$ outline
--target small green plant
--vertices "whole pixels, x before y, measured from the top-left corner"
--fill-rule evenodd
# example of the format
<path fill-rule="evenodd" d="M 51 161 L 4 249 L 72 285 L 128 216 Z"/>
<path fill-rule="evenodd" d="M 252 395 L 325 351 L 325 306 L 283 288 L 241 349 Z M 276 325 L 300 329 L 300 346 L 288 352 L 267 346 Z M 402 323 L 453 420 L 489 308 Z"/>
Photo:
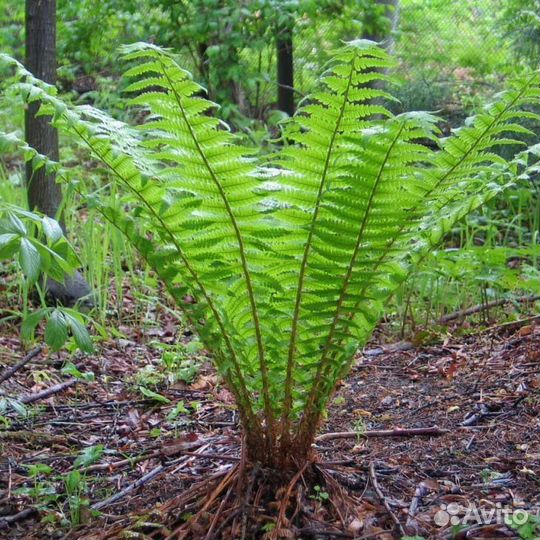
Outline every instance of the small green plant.
<path fill-rule="evenodd" d="M 12 398 L 4 397 L 0 397 L 0 414 L 1 418 L 4 418 L 4 422 L 8 422 L 3 415 L 10 408 L 14 410 L 19 416 L 25 417 L 28 415 L 28 411 L 25 405 L 20 401 L 16 399 Z"/>
<path fill-rule="evenodd" d="M 502 477 L 503 475 L 497 471 L 494 471 L 488 468 L 484 468 L 480 473 L 483 482 L 487 484 Z"/>
<path fill-rule="evenodd" d="M 54 523 L 60 520 L 65 525 L 76 526 L 83 522 L 89 512 L 89 499 L 85 496 L 89 489 L 84 469 L 96 462 L 103 456 L 104 448 L 101 444 L 85 448 L 75 460 L 72 471 L 64 475 L 55 476 L 52 468 L 45 464 L 39 463 L 26 466 L 32 485 L 19 488 L 14 492 L 18 495 L 25 496 L 32 499 L 38 509 L 44 512 L 42 522 Z M 67 506 L 68 517 L 64 510 Z"/>
<path fill-rule="evenodd" d="M 89 499 L 83 496 L 88 492 L 88 486 L 83 476 L 78 469 L 67 474 L 64 481 L 67 503 L 69 510 L 69 522 L 71 526 L 78 526 L 82 521 L 82 515 L 83 509 L 89 506 Z"/>
<path fill-rule="evenodd" d="M 138 386 L 139 390 L 142 395 L 147 398 L 158 403 L 165 404 L 169 404 L 170 400 L 166 397 L 144 386 Z"/>
<path fill-rule="evenodd" d="M 167 371 L 167 382 L 173 384 L 178 381 L 182 381 L 189 384 L 193 382 L 198 375 L 201 361 L 198 354 L 203 347 L 199 340 L 192 340 L 186 344 L 182 343 L 177 343 L 173 345 L 169 345 L 160 343 L 153 343 L 155 347 L 162 350 L 161 360 Z"/>
<path fill-rule="evenodd" d="M 327 501 L 329 499 L 329 495 L 320 485 L 316 485 L 314 487 L 313 486 L 314 494 L 310 496 L 310 498 L 319 502 L 320 503 Z"/>
<path fill-rule="evenodd" d="M 14 491 L 18 495 L 29 497 L 35 501 L 39 509 L 49 511 L 56 503 L 59 498 L 59 495 L 54 485 L 53 480 L 48 477 L 54 472 L 52 468 L 45 464 L 39 463 L 26 466 L 31 485 L 18 488 Z"/>
<path fill-rule="evenodd" d="M 173 409 L 171 409 L 167 415 L 167 420 L 171 422 L 175 421 L 178 417 L 180 415 L 189 415 L 190 413 L 189 409 L 187 409 L 185 405 L 183 400 L 181 400 L 175 405 Z"/>
<path fill-rule="evenodd" d="M 183 343 L 171 345 L 153 342 L 152 346 L 162 351 L 162 354 L 160 359 L 161 363 L 157 365 L 149 364 L 138 370 L 133 379 L 139 390 L 144 396 L 164 403 L 168 402 L 164 397 L 157 394 L 154 390 L 163 385 L 169 385 L 181 381 L 185 382 L 189 384 L 194 381 L 199 372 L 201 360 L 197 354 L 201 348 L 201 343 L 197 341 L 193 341 L 185 345 Z"/>
<path fill-rule="evenodd" d="M 90 501 L 87 495 L 89 488 L 86 476 L 85 469 L 100 460 L 105 451 L 104 445 L 96 445 L 84 448 L 74 461 L 73 470 L 63 476 L 63 480 L 65 491 L 65 502 L 69 510 L 69 518 L 68 522 L 70 526 L 77 526 L 86 520 L 88 516 L 92 513 L 89 508 Z"/>
<path fill-rule="evenodd" d="M 79 379 L 87 381 L 94 381 L 95 377 L 94 373 L 90 371 L 82 373 L 72 362 L 67 362 L 61 369 L 62 374 L 68 375 L 73 377 Z"/>
<path fill-rule="evenodd" d="M 356 434 L 357 440 L 358 441 L 360 441 L 367 429 L 365 420 L 363 418 L 359 418 L 354 421 L 353 425 L 353 429 Z"/>
<path fill-rule="evenodd" d="M 269 533 L 275 529 L 276 524 L 273 522 L 267 522 L 262 526 L 261 530 L 266 533 Z"/>
<path fill-rule="evenodd" d="M 85 316 L 72 309 L 61 307 L 47 307 L 42 285 L 47 277 L 62 282 L 66 276 L 74 272 L 77 266 L 77 261 L 74 251 L 65 238 L 59 224 L 51 218 L 0 201 L 0 260 L 16 259 L 25 278 L 22 285 L 24 300 L 23 323 L 21 329 L 22 340 L 29 342 L 33 340 L 36 328 L 42 320 L 46 322 L 44 335 L 45 341 L 54 352 L 65 346 L 71 333 L 78 348 L 85 352 L 93 352 L 92 342 L 85 325 Z M 30 291 L 33 286 L 36 290 L 42 307 L 32 312 L 28 311 Z M 46 166 L 45 162 L 37 159 L 35 167 Z"/>

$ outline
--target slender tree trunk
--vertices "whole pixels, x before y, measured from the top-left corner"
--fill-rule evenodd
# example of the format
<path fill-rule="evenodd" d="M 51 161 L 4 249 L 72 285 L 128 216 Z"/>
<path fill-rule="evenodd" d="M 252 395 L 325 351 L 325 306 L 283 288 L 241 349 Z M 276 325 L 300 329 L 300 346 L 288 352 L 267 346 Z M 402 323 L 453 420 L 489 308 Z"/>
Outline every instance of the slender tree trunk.
<path fill-rule="evenodd" d="M 56 0 L 26 0 L 25 8 L 26 52 L 26 67 L 33 75 L 52 85 L 56 84 Z M 26 165 L 26 179 L 28 203 L 30 210 L 37 210 L 59 221 L 63 229 L 65 229 L 62 216 L 58 215 L 62 200 L 61 186 L 56 183 L 55 175 L 45 171 L 44 166 L 34 172 L 30 161 Z M 30 104 L 25 115 L 25 135 L 27 143 L 41 154 L 55 161 L 59 161 L 58 131 L 50 125 L 50 117 L 36 115 L 40 106 L 36 102 Z M 77 271 L 71 276 L 65 275 L 63 284 L 47 278 L 45 286 L 49 299 L 52 303 L 60 303 L 64 305 L 72 305 L 84 298 L 83 306 L 92 307 L 94 302 L 90 296 L 90 288 L 81 273 Z"/>
<path fill-rule="evenodd" d="M 56 0 L 26 0 L 26 67 L 37 77 L 50 84 L 56 84 Z M 42 168 L 33 172 L 31 163 L 26 164 L 26 177 L 28 200 L 30 210 L 37 209 L 51 217 L 55 218 L 61 204 L 62 198 L 61 187 L 56 183 L 54 174 L 48 173 Z M 58 137 L 57 130 L 50 125 L 50 118 L 42 116 L 35 117 L 40 105 L 36 102 L 29 105 L 25 115 L 25 124 L 26 142 L 40 153 L 55 161 L 59 160 Z"/>
<path fill-rule="evenodd" d="M 277 97 L 277 108 L 291 116 L 293 116 L 295 111 L 294 88 L 293 40 L 293 27 L 291 26 L 279 28 L 277 32 L 276 42 L 277 48 L 277 82 L 278 86 Z"/>
<path fill-rule="evenodd" d="M 393 44 L 393 33 L 397 28 L 399 5 L 399 0 L 376 0 L 376 4 L 386 7 L 385 12 L 385 16 L 388 20 L 388 25 L 378 24 L 380 22 L 375 20 L 368 14 L 363 18 L 370 23 L 370 30 L 364 34 L 364 38 L 377 42 L 381 42 L 389 52 L 392 52 Z"/>

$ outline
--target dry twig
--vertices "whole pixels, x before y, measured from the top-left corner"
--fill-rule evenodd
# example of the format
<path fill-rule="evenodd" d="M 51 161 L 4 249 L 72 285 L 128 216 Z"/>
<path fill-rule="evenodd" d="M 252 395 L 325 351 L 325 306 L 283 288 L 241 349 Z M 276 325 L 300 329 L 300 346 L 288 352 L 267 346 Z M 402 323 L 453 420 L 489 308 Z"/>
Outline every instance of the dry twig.
<path fill-rule="evenodd" d="M 39 345 L 39 346 L 35 348 L 31 351 L 18 363 L 10 368 L 7 368 L 0 376 L 0 384 L 12 377 L 15 373 L 21 369 L 40 353 L 43 349 L 43 345 Z"/>
<path fill-rule="evenodd" d="M 441 436 L 446 434 L 450 431 L 435 426 L 430 427 L 420 428 L 397 428 L 389 430 L 374 430 L 362 432 L 355 431 L 339 432 L 333 432 L 320 435 L 315 439 L 316 442 L 320 442 L 329 440 L 338 439 L 364 437 L 398 437 L 421 436 Z"/>
<path fill-rule="evenodd" d="M 531 303 L 540 300 L 540 295 L 531 295 L 527 296 L 524 296 L 512 299 L 504 299 L 496 300 L 470 307 L 470 308 L 460 310 L 440 317 L 437 322 L 442 324 L 474 314 L 494 307 L 498 307 L 504 305 L 514 302 L 519 303 Z"/>
<path fill-rule="evenodd" d="M 395 514 L 392 510 L 386 498 L 382 492 L 379 486 L 377 479 L 375 470 L 375 466 L 373 462 L 371 462 L 369 468 L 370 478 L 373 486 L 378 496 L 395 525 L 399 532 L 401 537 L 406 535 L 405 531 L 401 523 Z"/>
<path fill-rule="evenodd" d="M 17 400 L 25 404 L 33 403 L 33 402 L 50 397 L 50 396 L 60 392 L 80 381 L 76 378 L 72 378 L 68 380 L 45 389 L 39 392 L 22 396 Z"/>

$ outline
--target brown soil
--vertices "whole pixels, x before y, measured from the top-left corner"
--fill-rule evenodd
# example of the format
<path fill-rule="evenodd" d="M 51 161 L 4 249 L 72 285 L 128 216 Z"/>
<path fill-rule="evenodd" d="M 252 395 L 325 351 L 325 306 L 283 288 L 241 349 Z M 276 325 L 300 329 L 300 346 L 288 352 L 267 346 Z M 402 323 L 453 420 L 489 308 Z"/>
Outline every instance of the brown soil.
<path fill-rule="evenodd" d="M 372 348 L 359 355 L 352 373 L 335 395 L 328 420 L 320 432 L 356 431 L 357 436 L 321 441 L 316 447 L 319 463 L 310 484 L 299 482 L 297 506 L 302 506 L 303 522 L 287 519 L 281 534 L 290 538 L 400 538 L 398 523 L 408 535 L 429 538 L 520 538 L 518 532 L 496 520 L 505 509 L 540 513 L 540 326 L 502 326 L 464 338 L 449 338 L 442 344 L 419 347 Z M 128 338 L 102 342 L 100 355 L 75 362 L 81 371 L 93 371 L 95 381 L 81 381 L 61 393 L 31 406 L 27 419 L 8 411 L 9 425 L 0 427 L 0 538 L 38 539 L 63 538 L 70 526 L 60 522 L 71 514 L 66 503 L 64 478 L 83 449 L 102 444 L 106 451 L 87 471 L 80 495 L 92 506 L 143 478 L 128 495 L 102 508 L 100 517 L 93 516 L 87 504 L 81 510 L 82 525 L 70 533 L 70 538 L 99 538 L 108 532 L 110 538 L 162 538 L 173 531 L 191 509 L 182 506 L 187 489 L 202 481 L 215 484 L 239 463 L 240 433 L 232 398 L 206 362 L 194 384 L 177 383 L 157 389 L 172 402 L 164 404 L 143 398 L 132 378 L 143 365 L 155 365 L 161 353 L 145 344 L 152 338 L 167 343 L 177 339 L 174 321 L 165 321 L 148 336 L 123 327 Z M 61 373 L 62 355 L 40 355 L 0 387 L 7 396 L 30 394 L 66 379 Z M 436 425 L 449 431 L 440 437 L 363 437 L 365 430 L 424 427 Z M 0 341 L 0 363 L 13 366 L 24 355 L 15 329 L 5 329 Z M 38 488 L 55 490 L 61 497 L 34 497 L 20 488 L 35 488 L 28 465 L 47 464 L 53 471 L 39 477 Z M 263 497 L 257 527 L 277 512 Z M 166 416 L 181 399 L 188 410 L 173 421 Z M 467 526 L 468 532 L 452 529 L 446 509 Z M 522 537 L 539 538 L 533 526 L 521 530 Z M 208 527 L 201 519 L 200 539 L 207 537 Z M 165 467 L 148 481 L 146 475 L 160 466 Z M 219 534 L 226 538 L 231 529 L 224 526 Z M 245 538 L 253 538 L 248 525 Z M 128 536 L 127 531 L 137 532 L 140 536 Z"/>

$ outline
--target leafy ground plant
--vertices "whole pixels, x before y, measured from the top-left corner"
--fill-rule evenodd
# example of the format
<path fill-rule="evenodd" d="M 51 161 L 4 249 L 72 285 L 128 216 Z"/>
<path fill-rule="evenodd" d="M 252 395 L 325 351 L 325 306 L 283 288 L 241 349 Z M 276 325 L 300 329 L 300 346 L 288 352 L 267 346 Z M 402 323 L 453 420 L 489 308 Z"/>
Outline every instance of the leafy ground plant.
<path fill-rule="evenodd" d="M 28 342 L 33 340 L 36 328 L 42 321 L 46 321 L 44 336 L 46 344 L 54 351 L 61 349 L 72 334 L 77 348 L 85 352 L 92 352 L 94 347 L 85 325 L 86 319 L 76 310 L 60 306 L 56 307 L 47 306 L 44 283 L 49 277 L 61 283 L 64 279 L 75 271 L 78 261 L 72 247 L 67 241 L 59 224 L 48 216 L 38 214 L 4 202 L 0 198 L 0 261 L 7 259 L 15 259 L 23 274 L 22 289 L 24 300 L 24 308 L 22 316 L 21 338 Z M 39 309 L 28 311 L 31 289 L 36 290 L 36 299 L 40 305 Z"/>
<path fill-rule="evenodd" d="M 523 108 L 538 102 L 538 75 L 522 79 L 449 138 L 439 139 L 435 116 L 420 111 L 393 116 L 383 104 L 393 97 L 381 88 L 392 59 L 372 42 L 359 39 L 338 50 L 318 92 L 310 97 L 287 126 L 283 150 L 273 159 L 262 163 L 251 150 L 241 147 L 225 125 L 211 114 L 214 104 L 200 97 L 201 89 L 175 61 L 172 54 L 153 45 L 138 43 L 125 48 L 123 57 L 132 64 L 125 75 L 132 80 L 130 106 L 141 107 L 148 113 L 144 124 L 132 127 L 88 106 L 73 107 L 57 97 L 54 89 L 38 81 L 14 60 L 5 59 L 15 67 L 18 81 L 8 90 L 42 102 L 42 113 L 49 115 L 56 126 L 79 140 L 106 168 L 125 196 L 102 205 L 101 212 L 130 240 L 162 280 L 199 335 L 236 400 L 244 431 L 244 453 L 240 465 L 206 483 L 209 495 L 204 505 L 174 532 L 188 534 L 197 521 L 221 514 L 227 506 L 254 504 L 249 497 L 279 499 L 276 522 L 269 534 L 276 539 L 283 535 L 288 513 L 298 515 L 288 504 L 303 477 L 314 486 L 324 481 L 330 498 L 333 490 L 313 469 L 312 441 L 336 385 L 347 373 L 356 350 L 367 341 L 388 298 L 452 228 L 455 223 L 512 184 L 519 164 L 501 158 L 493 151 L 497 145 L 514 142 L 510 134 L 527 132 L 519 120 L 537 116 Z M 200 487 L 184 496 L 185 505 L 200 499 Z M 228 497 L 235 485 L 245 499 L 232 501 Z M 422 143 L 431 139 L 438 150 Z"/>

